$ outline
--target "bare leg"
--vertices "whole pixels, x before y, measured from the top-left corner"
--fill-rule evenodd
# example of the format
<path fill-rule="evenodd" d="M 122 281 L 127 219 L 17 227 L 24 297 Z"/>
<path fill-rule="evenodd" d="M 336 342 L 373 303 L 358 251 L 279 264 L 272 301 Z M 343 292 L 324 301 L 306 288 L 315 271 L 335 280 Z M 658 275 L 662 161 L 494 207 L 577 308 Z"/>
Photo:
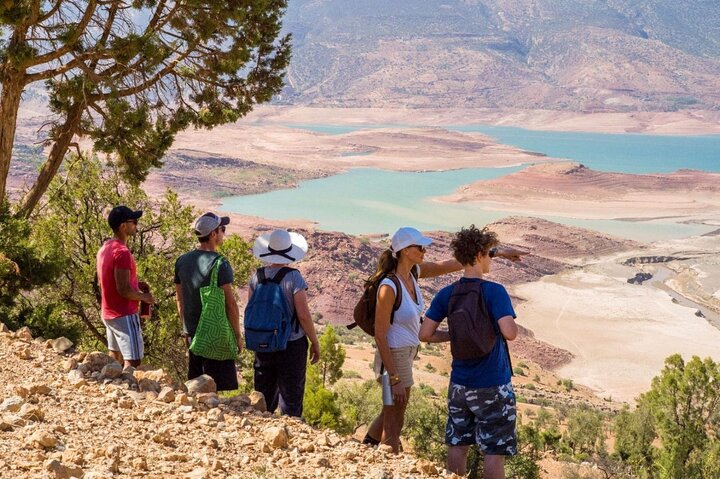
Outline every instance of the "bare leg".
<path fill-rule="evenodd" d="M 410 395 L 410 388 L 406 388 L 406 394 L 407 400 L 403 403 L 390 406 L 384 406 L 382 415 L 383 417 L 383 428 L 382 443 L 390 445 L 393 449 L 393 453 L 399 453 L 400 443 L 400 436 L 404 422 L 404 416 Z"/>
<path fill-rule="evenodd" d="M 460 476 L 465 476 L 467 472 L 467 458 L 469 450 L 469 446 L 449 446 L 448 451 L 447 470 Z"/>
<path fill-rule="evenodd" d="M 141 364 L 141 360 L 125 360 L 124 363 L 124 369 L 126 369 L 129 367 L 137 367 Z"/>
<path fill-rule="evenodd" d="M 505 456 L 499 455 L 488 455 L 486 454 L 484 458 L 484 463 L 485 479 L 504 479 L 505 477 L 504 468 Z"/>
<path fill-rule="evenodd" d="M 371 438 L 376 440 L 379 442 L 382 436 L 383 428 L 383 413 L 382 411 L 371 423 L 368 428 L 367 435 Z"/>
<path fill-rule="evenodd" d="M 119 351 L 115 351 L 109 350 L 110 356 L 121 365 L 124 364 L 123 354 Z"/>

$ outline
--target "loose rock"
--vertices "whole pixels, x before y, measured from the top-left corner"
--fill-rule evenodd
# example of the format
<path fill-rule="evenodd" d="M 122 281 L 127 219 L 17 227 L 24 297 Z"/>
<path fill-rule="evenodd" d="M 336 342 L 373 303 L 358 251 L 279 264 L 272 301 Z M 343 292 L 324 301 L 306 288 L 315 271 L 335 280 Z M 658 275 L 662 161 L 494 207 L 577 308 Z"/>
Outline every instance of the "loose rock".
<path fill-rule="evenodd" d="M 64 353 L 75 345 L 70 340 L 64 337 L 59 337 L 51 342 L 53 349 L 60 354 Z"/>
<path fill-rule="evenodd" d="M 115 379 L 121 376 L 123 372 L 122 366 L 115 362 L 113 362 L 102 367 L 100 374 L 102 378 Z"/>
<path fill-rule="evenodd" d="M 250 401 L 250 405 L 256 410 L 262 412 L 267 412 L 267 406 L 266 401 L 264 396 L 261 392 L 257 391 L 253 391 L 249 396 Z"/>
<path fill-rule="evenodd" d="M 287 448 L 288 444 L 288 436 L 286 431 L 284 427 L 270 427 L 264 431 L 264 437 L 268 444 L 272 449 Z"/>
<path fill-rule="evenodd" d="M 163 387 L 158 395 L 157 399 L 160 401 L 167 403 L 171 403 L 171 402 L 175 401 L 175 391 L 170 387 L 165 386 L 167 387 Z"/>
<path fill-rule="evenodd" d="M 49 449 L 54 448 L 57 444 L 57 438 L 48 432 L 43 430 L 39 430 L 35 432 L 27 439 L 26 444 L 31 447 L 42 449 Z"/>
<path fill-rule="evenodd" d="M 18 412 L 22 406 L 25 402 L 23 398 L 18 396 L 14 396 L 4 400 L 0 406 L 0 412 L 12 412 L 10 413 Z"/>
<path fill-rule="evenodd" d="M 194 394 L 216 392 L 217 388 L 216 384 L 213 378 L 208 375 L 204 374 L 186 382 L 185 383 L 185 387 L 186 385 L 189 394 Z"/>

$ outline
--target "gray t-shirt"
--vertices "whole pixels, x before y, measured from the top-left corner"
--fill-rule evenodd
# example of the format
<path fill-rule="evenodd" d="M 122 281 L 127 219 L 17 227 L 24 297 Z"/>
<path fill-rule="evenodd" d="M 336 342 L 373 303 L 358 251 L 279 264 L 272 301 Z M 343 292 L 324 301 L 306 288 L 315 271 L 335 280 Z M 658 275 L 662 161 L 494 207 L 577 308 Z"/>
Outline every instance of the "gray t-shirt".
<path fill-rule="evenodd" d="M 183 332 L 193 336 L 199 322 L 202 306 L 200 295 L 200 288 L 210 284 L 212 266 L 219 253 L 207 251 L 196 249 L 181 256 L 176 260 L 174 282 L 181 285 L 182 289 L 183 318 Z M 218 272 L 218 286 L 233 283 L 233 272 L 232 268 L 227 260 L 223 260 Z"/>
<path fill-rule="evenodd" d="M 294 296 L 297 292 L 309 289 L 306 282 L 299 271 L 295 270 L 286 274 L 281 283 L 282 290 L 290 308 L 291 313 L 295 315 Z M 289 340 L 292 341 L 301 338 L 306 335 L 302 325 L 298 323 L 293 325 Z M 265 266 L 264 271 L 266 278 L 273 278 L 282 267 L 272 266 Z M 249 289 L 254 293 L 258 283 L 257 272 L 255 272 L 249 282 Z"/>

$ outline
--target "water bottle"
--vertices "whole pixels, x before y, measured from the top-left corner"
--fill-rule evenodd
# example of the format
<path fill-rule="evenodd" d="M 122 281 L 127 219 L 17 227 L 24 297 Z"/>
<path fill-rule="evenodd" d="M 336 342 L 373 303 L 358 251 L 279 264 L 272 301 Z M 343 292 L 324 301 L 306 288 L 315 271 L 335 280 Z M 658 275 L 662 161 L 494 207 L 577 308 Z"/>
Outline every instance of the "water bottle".
<path fill-rule="evenodd" d="M 383 405 L 388 406 L 394 405 L 392 387 L 390 383 L 390 378 L 388 372 L 384 371 L 381 377 L 382 395 Z"/>

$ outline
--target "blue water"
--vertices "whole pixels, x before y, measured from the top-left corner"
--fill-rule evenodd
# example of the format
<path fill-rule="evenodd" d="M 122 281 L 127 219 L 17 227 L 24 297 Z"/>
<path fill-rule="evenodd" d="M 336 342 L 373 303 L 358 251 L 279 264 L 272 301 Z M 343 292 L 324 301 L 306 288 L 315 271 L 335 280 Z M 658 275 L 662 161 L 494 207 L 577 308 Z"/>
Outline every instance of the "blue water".
<path fill-rule="evenodd" d="M 568 132 L 547 132 L 526 130 L 520 128 L 477 125 L 450 126 L 446 129 L 463 132 L 478 132 L 488 135 L 501 143 L 518 147 L 525 150 L 543 153 L 550 157 L 568 159 L 581 162 L 587 167 L 597 170 L 636 174 L 649 173 L 667 173 L 683 169 L 692 169 L 713 172 L 720 172 L 720 135 L 696 136 L 668 136 L 629 134 L 607 134 Z"/>
<path fill-rule="evenodd" d="M 439 172 L 398 172 L 364 168 L 353 169 L 335 176 L 301 182 L 298 188 L 251 195 L 225 198 L 222 206 L 224 210 L 276 220 L 312 220 L 323 230 L 340 231 L 351 234 L 390 233 L 402 226 L 411 225 L 422 230 L 456 231 L 461 227 L 473 223 L 479 226 L 517 213 L 491 210 L 484 203 L 441 203 L 431 198 L 450 194 L 460 185 L 484 179 L 493 179 L 518 171 L 521 167 L 491 169 L 470 169 Z M 651 241 L 689 236 L 709 232 L 713 227 L 694 224 L 677 224 L 667 219 L 642 223 L 614 220 L 595 220 L 540 216 L 552 221 L 591 229 L 613 235 L 641 241 Z"/>
<path fill-rule="evenodd" d="M 471 169 L 436 172 L 398 172 L 364 168 L 351 169 L 347 172 L 329 177 L 301 182 L 297 189 L 279 190 L 261 194 L 225 198 L 222 208 L 226 210 L 275 220 L 306 219 L 317 222 L 321 229 L 339 231 L 354 234 L 391 232 L 403 225 L 412 225 L 423 230 L 454 230 L 473 221 L 479 225 L 508 215 L 496 212 L 484 211 L 476 205 L 440 203 L 430 198 L 452 193 L 458 186 L 480 180 L 497 178 L 521 170 L 520 166 L 511 168 Z"/>
<path fill-rule="evenodd" d="M 363 168 L 326 178 L 301 182 L 298 188 L 224 199 L 223 208 L 234 212 L 277 220 L 303 219 L 317 222 L 319 229 L 341 231 L 351 234 L 389 233 L 401 226 L 411 225 L 423 230 L 438 230 L 453 231 L 471 223 L 482 225 L 516 213 L 492 210 L 493 205 L 486 203 L 441 203 L 431 198 L 452 194 L 459 186 L 483 179 L 493 179 L 518 171 L 521 167 L 496 169 L 472 169 L 423 173 L 387 171 Z M 695 169 L 720 173 L 720 136 L 665 136 L 626 134 L 621 135 L 531 131 L 518 128 L 475 125 L 447 127 L 453 131 L 479 132 L 495 138 L 501 143 L 548 155 L 580 162 L 595 170 L 631 173 L 664 173 L 684 169 Z M 639 222 L 612 220 L 597 220 L 544 216 L 548 220 L 591 229 L 622 237 L 643 241 L 677 238 L 706 233 L 713 230 L 712 226 L 676 223 L 669 219 Z M 407 125 L 373 125 L 351 126 L 316 125 L 286 125 L 326 134 L 339 135 L 363 129 L 406 129 Z M 345 152 L 343 156 L 364 155 L 372 152 Z"/>

